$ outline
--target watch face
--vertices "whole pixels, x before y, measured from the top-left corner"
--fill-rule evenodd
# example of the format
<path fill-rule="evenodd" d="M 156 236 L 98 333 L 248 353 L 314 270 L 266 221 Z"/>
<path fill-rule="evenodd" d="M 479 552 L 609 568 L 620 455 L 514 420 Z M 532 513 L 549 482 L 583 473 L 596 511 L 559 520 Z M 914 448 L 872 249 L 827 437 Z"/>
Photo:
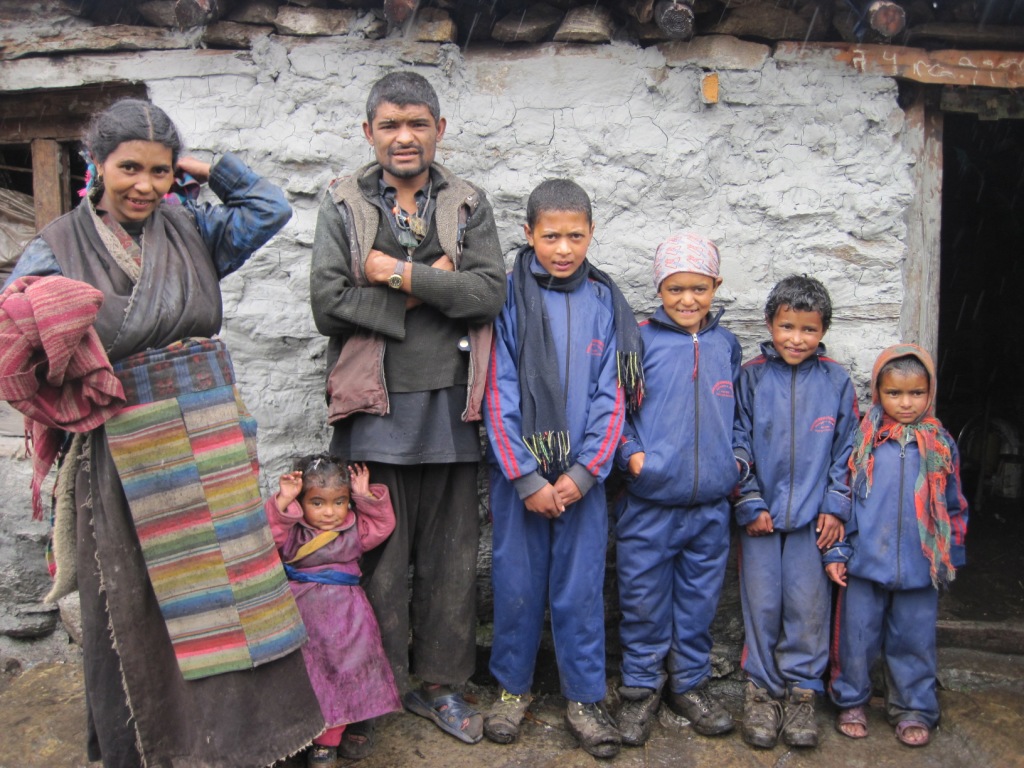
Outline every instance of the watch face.
<path fill-rule="evenodd" d="M 392 274 L 388 279 L 388 285 L 392 288 L 396 290 L 402 288 L 402 275 L 398 274 Z"/>

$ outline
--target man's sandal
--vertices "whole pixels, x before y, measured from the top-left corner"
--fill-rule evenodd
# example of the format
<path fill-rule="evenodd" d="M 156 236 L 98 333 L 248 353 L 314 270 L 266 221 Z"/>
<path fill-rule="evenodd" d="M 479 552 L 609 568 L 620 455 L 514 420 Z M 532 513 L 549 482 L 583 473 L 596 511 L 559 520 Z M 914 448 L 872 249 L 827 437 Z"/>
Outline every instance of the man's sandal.
<path fill-rule="evenodd" d="M 858 706 L 841 710 L 835 721 L 835 727 L 837 731 L 849 738 L 856 739 L 865 738 L 867 735 L 867 719 L 866 712 L 863 706 Z M 863 733 L 850 733 L 844 726 L 859 726 L 863 728 Z"/>
<path fill-rule="evenodd" d="M 926 724 L 919 721 L 911 720 L 903 720 L 898 723 L 895 728 L 895 736 L 901 743 L 909 747 L 922 747 L 926 745 L 930 742 L 930 730 Z M 923 732 L 923 738 L 919 737 L 915 738 L 911 735 L 916 732 Z"/>
<path fill-rule="evenodd" d="M 468 704 L 460 694 L 454 693 L 431 698 L 421 690 L 412 690 L 405 695 L 403 702 L 406 709 L 433 722 L 444 731 L 466 743 L 475 744 L 483 738 L 483 717 L 478 711 Z"/>

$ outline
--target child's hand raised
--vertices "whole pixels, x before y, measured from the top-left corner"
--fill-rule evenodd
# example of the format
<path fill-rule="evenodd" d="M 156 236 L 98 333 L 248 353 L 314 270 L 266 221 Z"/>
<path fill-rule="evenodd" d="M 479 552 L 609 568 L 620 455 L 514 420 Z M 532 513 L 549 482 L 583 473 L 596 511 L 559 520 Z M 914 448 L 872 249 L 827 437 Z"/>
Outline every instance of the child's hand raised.
<path fill-rule="evenodd" d="M 373 497 L 370 491 L 369 484 L 369 471 L 364 463 L 355 463 L 348 466 L 350 474 L 350 487 L 352 496 Z"/>
<path fill-rule="evenodd" d="M 825 566 L 826 573 L 830 580 L 843 587 L 847 586 L 846 574 L 847 568 L 845 563 L 830 563 Z"/>
<path fill-rule="evenodd" d="M 275 498 L 275 501 L 279 511 L 284 512 L 290 504 L 298 498 L 302 491 L 302 471 L 297 470 L 283 474 L 279 480 L 279 490 Z"/>

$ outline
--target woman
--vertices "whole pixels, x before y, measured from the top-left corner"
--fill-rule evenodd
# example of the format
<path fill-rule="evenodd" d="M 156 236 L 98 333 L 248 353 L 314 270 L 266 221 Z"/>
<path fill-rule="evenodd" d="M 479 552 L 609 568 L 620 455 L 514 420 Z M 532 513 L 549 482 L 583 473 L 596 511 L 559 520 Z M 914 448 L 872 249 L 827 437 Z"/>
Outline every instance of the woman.
<path fill-rule="evenodd" d="M 167 114 L 147 101 L 123 100 L 96 117 L 85 139 L 92 181 L 81 206 L 47 226 L 26 249 L 2 296 L 17 290 L 45 290 L 45 283 L 32 286 L 32 277 L 59 275 L 100 290 L 103 299 L 92 324 L 122 387 L 126 404 L 113 417 L 75 440 L 63 466 L 77 515 L 76 554 L 83 621 L 83 647 L 89 727 L 89 758 L 111 766 L 264 766 L 298 750 L 324 727 L 298 648 L 305 636 L 263 515 L 256 475 L 255 427 L 236 392 L 230 360 L 217 335 L 223 319 L 219 279 L 237 269 L 286 223 L 292 213 L 281 192 L 228 153 L 212 165 L 179 155 L 182 140 Z M 177 169 L 210 186 L 225 205 L 167 202 Z"/>

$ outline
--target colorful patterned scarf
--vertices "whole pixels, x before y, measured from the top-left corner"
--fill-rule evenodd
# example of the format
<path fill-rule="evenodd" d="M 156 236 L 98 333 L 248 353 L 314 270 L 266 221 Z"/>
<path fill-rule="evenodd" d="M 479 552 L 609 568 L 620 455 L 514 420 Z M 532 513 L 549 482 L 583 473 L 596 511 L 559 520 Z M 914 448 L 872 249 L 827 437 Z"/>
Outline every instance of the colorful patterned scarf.
<path fill-rule="evenodd" d="M 954 470 L 951 438 L 933 414 L 935 385 L 934 365 L 929 354 L 915 345 L 904 344 L 890 347 L 881 354 L 875 364 L 872 376 L 874 404 L 859 424 L 849 464 L 852 473 L 854 490 L 866 497 L 873 483 L 874 449 L 892 439 L 902 446 L 913 439 L 917 443 L 920 459 L 914 494 L 916 515 L 923 553 L 929 559 L 931 580 L 934 586 L 946 585 L 955 579 L 955 570 L 950 558 L 952 531 L 946 501 L 947 480 Z M 902 424 L 887 416 L 879 402 L 878 389 L 879 373 L 886 363 L 905 356 L 913 356 L 919 359 L 928 372 L 931 389 L 931 398 L 924 414 L 914 424 Z"/>

